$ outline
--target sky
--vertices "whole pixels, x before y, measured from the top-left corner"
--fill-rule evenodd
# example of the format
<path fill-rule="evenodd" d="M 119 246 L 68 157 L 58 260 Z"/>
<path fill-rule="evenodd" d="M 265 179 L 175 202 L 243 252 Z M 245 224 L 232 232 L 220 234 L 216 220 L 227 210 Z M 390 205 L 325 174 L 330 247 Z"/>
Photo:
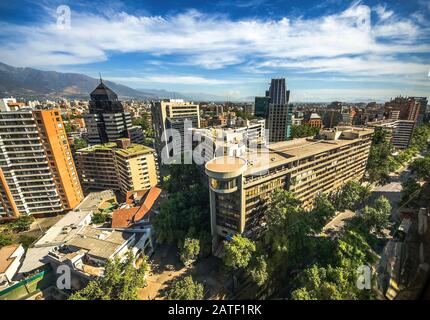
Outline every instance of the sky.
<path fill-rule="evenodd" d="M 92 1 L 76 0 L 72 1 L 38 0 L 12 1 L 0 0 L 0 61 L 14 66 L 27 67 L 65 72 L 76 72 L 98 77 L 99 71 L 103 78 L 135 88 L 162 89 L 185 93 L 207 93 L 235 99 L 263 95 L 272 77 L 285 77 L 291 93 L 291 101 L 353 101 L 386 100 L 399 95 L 430 97 L 430 0 L 353 1 L 335 0 L 246 0 L 194 1 L 190 0 Z"/>

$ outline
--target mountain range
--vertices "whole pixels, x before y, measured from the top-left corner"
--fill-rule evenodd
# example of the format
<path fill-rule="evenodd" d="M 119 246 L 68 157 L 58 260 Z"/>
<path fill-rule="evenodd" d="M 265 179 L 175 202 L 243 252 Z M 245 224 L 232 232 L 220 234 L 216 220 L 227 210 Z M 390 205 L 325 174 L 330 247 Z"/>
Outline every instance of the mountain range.
<path fill-rule="evenodd" d="M 39 99 L 68 98 L 89 99 L 89 94 L 98 84 L 100 80 L 83 74 L 75 73 L 65 73 L 53 71 L 44 71 L 27 67 L 14 67 L 0 62 L 0 97 L 32 98 Z M 116 92 L 120 98 L 150 99 L 171 98 L 187 99 L 197 101 L 225 101 L 229 98 L 210 94 L 200 93 L 180 93 L 154 89 L 135 89 L 111 81 L 103 80 L 106 85 Z"/>

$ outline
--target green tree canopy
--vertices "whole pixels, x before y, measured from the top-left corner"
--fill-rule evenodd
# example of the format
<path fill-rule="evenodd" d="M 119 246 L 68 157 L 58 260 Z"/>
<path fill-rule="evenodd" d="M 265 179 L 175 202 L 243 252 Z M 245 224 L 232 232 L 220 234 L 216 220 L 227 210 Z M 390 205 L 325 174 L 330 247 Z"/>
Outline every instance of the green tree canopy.
<path fill-rule="evenodd" d="M 381 196 L 376 200 L 372 206 L 365 206 L 359 213 L 360 220 L 362 221 L 368 230 L 373 231 L 380 233 L 389 226 L 390 220 L 391 206 L 387 198 Z"/>
<path fill-rule="evenodd" d="M 3 248 L 1 247 L 6 246 L 12 244 L 13 242 L 12 236 L 10 234 L 2 233 L 4 232 L 0 233 L 0 248 Z"/>
<path fill-rule="evenodd" d="M 384 129 L 376 130 L 373 137 L 372 144 L 369 154 L 366 171 L 369 181 L 372 182 L 383 185 L 389 181 L 389 177 L 390 169 L 393 165 L 391 155 L 393 151 L 393 147 L 390 138 L 390 133 Z"/>
<path fill-rule="evenodd" d="M 410 167 L 411 167 L 412 172 L 416 173 L 417 177 L 422 180 L 426 180 L 426 181 L 430 180 L 430 155 L 425 156 L 427 157 L 415 159 L 412 163 Z"/>
<path fill-rule="evenodd" d="M 335 203 L 336 207 L 339 211 L 347 210 L 354 210 L 361 204 L 368 199 L 371 193 L 370 187 L 366 187 L 355 181 L 349 181 L 343 185 L 341 189 L 334 198 Z"/>
<path fill-rule="evenodd" d="M 399 205 L 404 205 L 413 206 L 417 203 L 418 195 L 421 189 L 421 187 L 419 183 L 414 179 L 413 178 L 409 178 L 409 179 L 405 181 L 401 184 L 402 186 L 401 198 L 399 202 Z"/>
<path fill-rule="evenodd" d="M 73 145 L 75 150 L 83 149 L 84 148 L 88 147 L 88 142 L 84 139 L 80 138 L 76 138 L 75 140 L 74 138 Z"/>
<path fill-rule="evenodd" d="M 188 276 L 176 282 L 175 283 L 172 288 L 168 291 L 167 295 L 167 299 L 172 300 L 202 300 L 204 297 L 204 288 L 202 284 L 195 282 L 191 276 Z"/>
<path fill-rule="evenodd" d="M 199 239 L 196 239 L 187 237 L 184 242 L 180 247 L 180 258 L 182 262 L 185 266 L 187 266 L 194 262 L 197 259 L 200 252 L 200 243 Z"/>
<path fill-rule="evenodd" d="M 224 250 L 225 248 L 224 261 L 225 265 L 234 269 L 244 268 L 247 267 L 251 259 L 252 255 L 256 250 L 255 243 L 249 239 L 240 235 L 234 235 L 230 241 L 224 241 Z"/>
<path fill-rule="evenodd" d="M 34 221 L 34 217 L 30 216 L 21 216 L 18 218 L 10 224 L 11 229 L 15 232 L 20 232 L 27 231 L 29 230 L 31 225 Z"/>
<path fill-rule="evenodd" d="M 262 286 L 267 282 L 269 276 L 268 271 L 268 267 L 267 263 L 268 257 L 265 255 L 256 255 L 258 256 L 253 256 L 249 265 L 249 267 L 247 270 L 248 273 L 251 278 L 257 285 Z"/>
<path fill-rule="evenodd" d="M 305 125 L 294 125 L 292 126 L 292 130 L 291 132 L 292 138 L 301 138 L 314 136 L 319 133 L 320 128 L 311 126 L 307 124 L 303 124 Z"/>
<path fill-rule="evenodd" d="M 104 275 L 95 280 L 91 280 L 85 288 L 72 294 L 69 299 L 74 300 L 138 300 L 138 289 L 144 287 L 146 284 L 145 276 L 149 270 L 149 266 L 146 255 L 143 258 L 139 268 L 135 268 L 135 260 L 131 252 L 129 252 L 124 262 L 122 262 L 117 258 L 108 261 L 105 266 Z"/>

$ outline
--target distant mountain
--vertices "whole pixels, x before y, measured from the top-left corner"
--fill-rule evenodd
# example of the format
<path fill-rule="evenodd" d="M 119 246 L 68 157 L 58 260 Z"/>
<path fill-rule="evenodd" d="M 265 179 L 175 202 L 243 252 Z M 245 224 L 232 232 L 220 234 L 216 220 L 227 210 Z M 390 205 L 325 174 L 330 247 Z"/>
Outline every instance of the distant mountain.
<path fill-rule="evenodd" d="M 147 89 L 139 88 L 135 90 L 142 92 L 152 93 L 161 98 L 170 98 L 183 99 L 200 102 L 200 101 L 211 102 L 223 102 L 227 101 L 244 102 L 254 101 L 254 97 L 235 98 L 224 96 L 206 93 L 201 93 L 179 92 L 181 93 L 163 90 Z"/>
<path fill-rule="evenodd" d="M 73 73 L 64 73 L 53 71 L 44 71 L 32 68 L 22 67 L 14 67 L 0 62 L 0 97 L 4 97 L 13 96 L 17 98 L 37 98 L 41 99 L 52 98 L 80 98 L 84 99 L 89 98 L 89 93 L 99 84 L 99 79 L 93 78 L 83 74 Z M 227 101 L 253 101 L 253 97 L 241 98 L 235 98 L 205 93 L 181 93 L 158 89 L 135 89 L 109 81 L 103 80 L 120 98 L 155 99 L 164 98 L 171 98 L 184 99 L 194 101 L 212 101 L 216 102 Z"/>
<path fill-rule="evenodd" d="M 10 66 L 0 62 L 0 96 L 55 98 L 61 97 L 76 98 L 88 98 L 90 93 L 98 84 L 99 80 L 82 74 L 74 73 L 63 73 L 52 71 L 43 71 L 31 68 L 23 68 Z M 159 96 L 150 92 L 142 92 L 123 85 L 108 81 L 103 81 L 122 98 L 130 98 L 155 99 Z"/>

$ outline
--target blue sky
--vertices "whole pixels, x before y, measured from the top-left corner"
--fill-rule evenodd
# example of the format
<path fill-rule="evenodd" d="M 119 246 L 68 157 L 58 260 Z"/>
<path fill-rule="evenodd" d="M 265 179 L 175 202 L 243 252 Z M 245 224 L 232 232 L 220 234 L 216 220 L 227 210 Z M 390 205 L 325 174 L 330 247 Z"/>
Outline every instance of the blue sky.
<path fill-rule="evenodd" d="M 399 95 L 430 96 L 430 0 L 396 1 L 284 0 L 188 1 L 172 0 L 144 1 L 54 1 L 50 0 L 28 1 L 0 1 L 0 61 L 16 66 L 28 66 L 46 70 L 83 73 L 96 77 L 100 71 L 104 78 L 136 88 L 163 89 L 188 93 L 210 93 L 234 99 L 263 94 L 271 77 L 286 77 L 293 101 L 326 101 L 339 100 L 350 101 L 374 99 L 383 100 Z M 70 27 L 56 24 L 60 15 L 56 10 L 62 4 L 70 7 Z"/>

